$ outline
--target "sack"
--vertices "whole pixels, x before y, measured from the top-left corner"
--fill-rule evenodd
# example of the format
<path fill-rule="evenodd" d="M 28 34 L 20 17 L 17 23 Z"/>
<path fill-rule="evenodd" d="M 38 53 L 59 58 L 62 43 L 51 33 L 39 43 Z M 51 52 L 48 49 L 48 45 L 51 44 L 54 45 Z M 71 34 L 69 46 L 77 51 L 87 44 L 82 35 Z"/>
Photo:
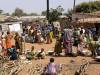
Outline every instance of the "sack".
<path fill-rule="evenodd" d="M 92 54 L 92 52 L 88 50 L 83 50 L 81 53 L 85 56 L 91 56 Z"/>
<path fill-rule="evenodd" d="M 41 42 L 45 41 L 44 40 L 41 36 Z"/>
<path fill-rule="evenodd" d="M 72 52 L 72 56 L 75 57 L 79 56 L 78 55 L 78 53 L 76 52 Z"/>
<path fill-rule="evenodd" d="M 72 55 L 73 57 L 77 57 L 78 55 L 77 48 L 76 47 L 72 47 Z"/>

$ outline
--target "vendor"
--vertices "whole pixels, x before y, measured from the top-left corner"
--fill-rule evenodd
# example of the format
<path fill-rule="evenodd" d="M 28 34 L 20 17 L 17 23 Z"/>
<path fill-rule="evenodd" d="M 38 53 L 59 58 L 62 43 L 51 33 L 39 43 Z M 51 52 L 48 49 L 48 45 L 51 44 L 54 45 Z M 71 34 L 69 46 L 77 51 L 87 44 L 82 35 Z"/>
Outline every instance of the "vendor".
<path fill-rule="evenodd" d="M 37 55 L 38 59 L 44 59 L 45 57 L 45 53 L 43 47 L 41 50 Z"/>
<path fill-rule="evenodd" d="M 15 47 L 16 46 L 11 46 L 13 47 L 8 49 L 8 53 L 10 57 L 10 60 L 17 60 L 18 58 L 17 51 Z"/>
<path fill-rule="evenodd" d="M 34 50 L 34 46 L 32 46 L 31 51 L 32 52 L 28 52 L 26 56 L 27 58 L 27 59 L 31 60 L 31 59 L 35 58 L 36 54 Z"/>

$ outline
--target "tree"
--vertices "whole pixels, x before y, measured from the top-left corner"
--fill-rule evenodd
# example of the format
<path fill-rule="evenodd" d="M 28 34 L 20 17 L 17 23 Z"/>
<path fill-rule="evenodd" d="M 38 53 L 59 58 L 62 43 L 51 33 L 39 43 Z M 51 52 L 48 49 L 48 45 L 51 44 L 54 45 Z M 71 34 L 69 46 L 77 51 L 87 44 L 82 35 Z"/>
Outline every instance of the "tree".
<path fill-rule="evenodd" d="M 51 22 L 59 20 L 59 16 L 61 16 L 63 11 L 65 10 L 60 6 L 58 6 L 58 7 L 54 9 L 52 8 L 50 9 L 49 14 L 50 18 L 49 16 L 49 22 Z M 46 11 L 42 11 L 41 15 L 46 16 L 47 12 Z"/>
<path fill-rule="evenodd" d="M 36 13 L 31 13 L 27 15 L 31 16 L 38 16 L 38 14 Z"/>
<path fill-rule="evenodd" d="M 18 8 L 16 8 L 14 12 L 15 13 L 12 13 L 13 16 L 17 16 L 20 17 L 24 15 L 25 14 L 22 9 Z"/>
<path fill-rule="evenodd" d="M 74 9 L 71 9 L 66 12 L 68 13 L 65 13 L 71 22 L 72 18 L 73 11 L 76 13 L 92 13 L 98 11 L 100 11 L 100 1 L 95 1 L 93 2 L 84 2 L 78 5 L 76 5 Z"/>
<path fill-rule="evenodd" d="M 51 11 L 49 15 L 50 15 L 49 20 L 50 22 L 58 20 L 60 15 L 62 15 L 62 13 L 57 11 L 56 9 L 51 9 Z"/>
<path fill-rule="evenodd" d="M 3 10 L 0 10 L 0 14 L 4 13 L 3 12 Z"/>
<path fill-rule="evenodd" d="M 41 15 L 46 16 L 47 12 L 46 11 L 42 11 Z"/>
<path fill-rule="evenodd" d="M 60 6 L 59 5 L 56 9 L 52 9 L 51 7 L 50 11 L 49 16 L 50 14 L 49 21 L 51 22 L 59 20 L 59 16 L 61 16 L 63 11 L 65 10 Z"/>
<path fill-rule="evenodd" d="M 59 5 L 56 9 L 56 10 L 61 13 L 65 10 L 62 8 L 62 6 Z"/>
<path fill-rule="evenodd" d="M 10 14 L 9 13 L 5 13 L 6 16 L 10 16 Z"/>
<path fill-rule="evenodd" d="M 75 10 L 75 12 L 87 13 L 91 13 L 97 11 L 99 11 L 100 9 L 100 1 L 95 1 L 93 2 L 85 2 L 80 4 L 76 6 L 74 10 Z"/>
<path fill-rule="evenodd" d="M 72 16 L 73 12 L 73 10 L 71 8 L 70 10 L 68 9 L 67 13 L 63 13 L 67 16 Z"/>

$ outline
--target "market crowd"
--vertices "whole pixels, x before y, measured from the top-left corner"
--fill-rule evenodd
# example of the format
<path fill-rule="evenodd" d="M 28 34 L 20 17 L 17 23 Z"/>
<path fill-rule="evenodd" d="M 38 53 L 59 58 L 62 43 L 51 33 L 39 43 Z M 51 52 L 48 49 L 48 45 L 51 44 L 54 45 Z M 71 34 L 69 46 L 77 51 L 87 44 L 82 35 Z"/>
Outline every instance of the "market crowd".
<path fill-rule="evenodd" d="M 27 26 L 23 26 L 23 32 L 20 36 L 17 32 L 12 35 L 10 31 L 9 31 L 6 33 L 2 32 L 2 34 L 0 38 L 1 42 L 0 40 L 0 52 L 3 52 L 3 55 L 6 56 L 10 56 L 10 59 L 17 59 L 17 55 L 21 53 L 22 53 L 23 48 L 22 46 L 22 42 L 37 43 L 44 43 L 48 44 L 52 43 L 53 39 L 56 39 L 55 48 L 54 47 L 54 52 L 53 54 L 57 56 L 60 56 L 63 50 L 64 50 L 65 55 L 74 55 L 73 46 L 76 47 L 76 52 L 77 54 L 81 54 L 84 49 L 84 48 L 88 48 L 88 51 L 92 45 L 92 41 L 99 41 L 99 42 L 100 43 L 100 28 L 99 30 L 96 30 L 96 28 L 91 28 L 75 27 L 69 26 L 65 28 L 62 30 L 56 27 L 55 28 L 53 24 L 43 25 L 38 24 L 34 24 L 34 25 Z M 41 48 L 41 52 L 36 55 L 37 57 L 42 57 L 43 54 L 44 56 L 44 51 L 46 50 L 42 49 Z M 31 51 L 29 54 L 33 55 L 34 55 L 36 54 L 33 52 L 33 54 L 32 53 Z M 16 41 L 15 42 L 15 44 L 12 43 L 12 40 Z M 33 48 L 32 46 L 32 51 L 33 51 L 34 51 L 34 46 Z M 99 43 L 99 46 L 100 46 L 100 44 Z"/>

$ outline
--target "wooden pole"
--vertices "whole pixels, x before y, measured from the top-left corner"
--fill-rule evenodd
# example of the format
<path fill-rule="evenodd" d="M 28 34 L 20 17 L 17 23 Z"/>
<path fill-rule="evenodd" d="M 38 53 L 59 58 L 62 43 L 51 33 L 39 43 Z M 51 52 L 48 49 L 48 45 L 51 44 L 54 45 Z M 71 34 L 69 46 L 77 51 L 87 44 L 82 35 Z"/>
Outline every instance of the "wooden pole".
<path fill-rule="evenodd" d="M 49 22 L 49 0 L 47 0 L 47 19 Z"/>

